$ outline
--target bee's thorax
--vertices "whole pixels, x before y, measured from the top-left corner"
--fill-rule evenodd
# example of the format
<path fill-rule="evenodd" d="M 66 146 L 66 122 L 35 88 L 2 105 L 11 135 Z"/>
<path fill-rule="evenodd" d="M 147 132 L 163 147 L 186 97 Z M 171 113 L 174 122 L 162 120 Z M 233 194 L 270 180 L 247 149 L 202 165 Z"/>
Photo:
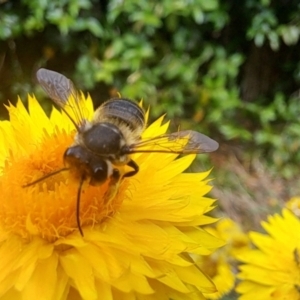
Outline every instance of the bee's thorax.
<path fill-rule="evenodd" d="M 79 144 L 89 152 L 93 153 L 93 155 L 107 159 L 111 160 L 114 164 L 119 165 L 123 165 L 127 163 L 129 159 L 127 155 L 123 154 L 122 148 L 126 145 L 126 141 L 121 131 L 118 127 L 113 124 L 104 122 L 94 124 L 91 128 L 86 131 L 82 133 L 78 133 L 75 139 L 75 144 Z"/>

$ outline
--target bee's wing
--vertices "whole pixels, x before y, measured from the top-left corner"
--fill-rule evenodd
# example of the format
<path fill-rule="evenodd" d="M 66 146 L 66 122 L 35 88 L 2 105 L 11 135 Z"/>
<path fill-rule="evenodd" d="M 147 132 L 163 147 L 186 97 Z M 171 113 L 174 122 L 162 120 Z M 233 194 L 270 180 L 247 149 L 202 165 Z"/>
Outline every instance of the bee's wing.
<path fill-rule="evenodd" d="M 174 133 L 166 134 L 161 135 L 147 140 L 142 140 L 132 145 L 129 145 L 125 151 L 127 154 L 147 152 L 171 153 L 186 154 L 196 154 L 208 152 L 212 152 L 218 149 L 219 145 L 217 142 L 205 135 L 195 131 L 188 130 L 184 131 L 179 131 Z"/>
<path fill-rule="evenodd" d="M 55 104 L 59 106 L 67 115 L 73 123 L 79 132 L 86 121 L 84 110 L 82 104 L 80 106 L 79 97 L 79 92 L 76 90 L 72 81 L 63 75 L 54 71 L 49 70 L 42 68 L 37 71 L 36 75 L 38 81 L 45 91 Z M 70 107 L 73 113 L 73 118 L 67 111 L 66 107 Z"/>

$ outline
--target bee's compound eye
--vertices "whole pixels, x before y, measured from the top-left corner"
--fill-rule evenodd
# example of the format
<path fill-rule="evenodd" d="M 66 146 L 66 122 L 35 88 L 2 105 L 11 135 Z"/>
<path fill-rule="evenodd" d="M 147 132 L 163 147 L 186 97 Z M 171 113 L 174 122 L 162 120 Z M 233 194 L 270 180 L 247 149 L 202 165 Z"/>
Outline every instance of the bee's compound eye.
<path fill-rule="evenodd" d="M 107 178 L 108 176 L 108 166 L 106 161 L 104 160 L 100 160 L 102 161 L 95 162 L 91 165 L 92 171 L 92 173 L 91 184 L 95 185 L 103 183 Z"/>
<path fill-rule="evenodd" d="M 77 176 L 75 177 L 90 177 L 91 170 L 89 165 L 91 157 L 90 153 L 85 149 L 79 145 L 75 145 L 77 146 L 72 146 L 67 149 L 64 154 L 64 163 L 66 167 L 73 170 Z"/>
<path fill-rule="evenodd" d="M 70 162 L 75 161 L 79 161 L 77 162 L 88 164 L 88 163 L 90 159 L 90 154 L 82 147 L 78 145 L 70 147 L 65 151 L 64 156 L 65 161 Z"/>

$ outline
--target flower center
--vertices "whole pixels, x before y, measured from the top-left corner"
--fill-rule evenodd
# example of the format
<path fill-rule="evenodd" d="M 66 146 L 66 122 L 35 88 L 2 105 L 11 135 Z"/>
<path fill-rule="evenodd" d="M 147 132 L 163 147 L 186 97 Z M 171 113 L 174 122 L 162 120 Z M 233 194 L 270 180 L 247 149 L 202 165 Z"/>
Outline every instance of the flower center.
<path fill-rule="evenodd" d="M 126 186 L 126 182 L 114 182 L 109 179 L 101 186 L 91 186 L 88 181 L 84 182 L 80 193 L 78 193 L 80 183 L 72 175 L 71 171 L 65 170 L 47 177 L 47 175 L 64 168 L 63 159 L 63 154 L 66 148 L 72 144 L 72 136 L 60 132 L 44 139 L 30 155 L 12 153 L 7 160 L 0 177 L 0 189 L 2 193 L 0 204 L 0 223 L 6 231 L 17 234 L 28 240 L 34 234 L 52 242 L 79 229 L 76 219 L 77 201 L 81 202 L 79 214 L 81 226 L 84 232 L 85 227 L 100 224 L 115 213 L 123 202 Z M 25 187 L 24 186 L 40 178 L 42 179 L 35 184 Z"/>

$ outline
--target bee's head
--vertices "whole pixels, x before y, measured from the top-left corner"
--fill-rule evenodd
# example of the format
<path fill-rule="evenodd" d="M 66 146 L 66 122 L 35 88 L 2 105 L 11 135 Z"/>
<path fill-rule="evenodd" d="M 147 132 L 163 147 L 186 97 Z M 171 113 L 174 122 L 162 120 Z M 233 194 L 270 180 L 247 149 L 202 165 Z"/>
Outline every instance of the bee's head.
<path fill-rule="evenodd" d="M 90 152 L 85 148 L 79 145 L 69 147 L 64 154 L 64 160 L 66 167 L 70 169 L 71 173 L 75 175 L 76 178 L 86 179 L 90 179 L 90 184 L 95 185 L 99 185 L 105 182 L 111 175 L 113 171 L 111 162 Z"/>

